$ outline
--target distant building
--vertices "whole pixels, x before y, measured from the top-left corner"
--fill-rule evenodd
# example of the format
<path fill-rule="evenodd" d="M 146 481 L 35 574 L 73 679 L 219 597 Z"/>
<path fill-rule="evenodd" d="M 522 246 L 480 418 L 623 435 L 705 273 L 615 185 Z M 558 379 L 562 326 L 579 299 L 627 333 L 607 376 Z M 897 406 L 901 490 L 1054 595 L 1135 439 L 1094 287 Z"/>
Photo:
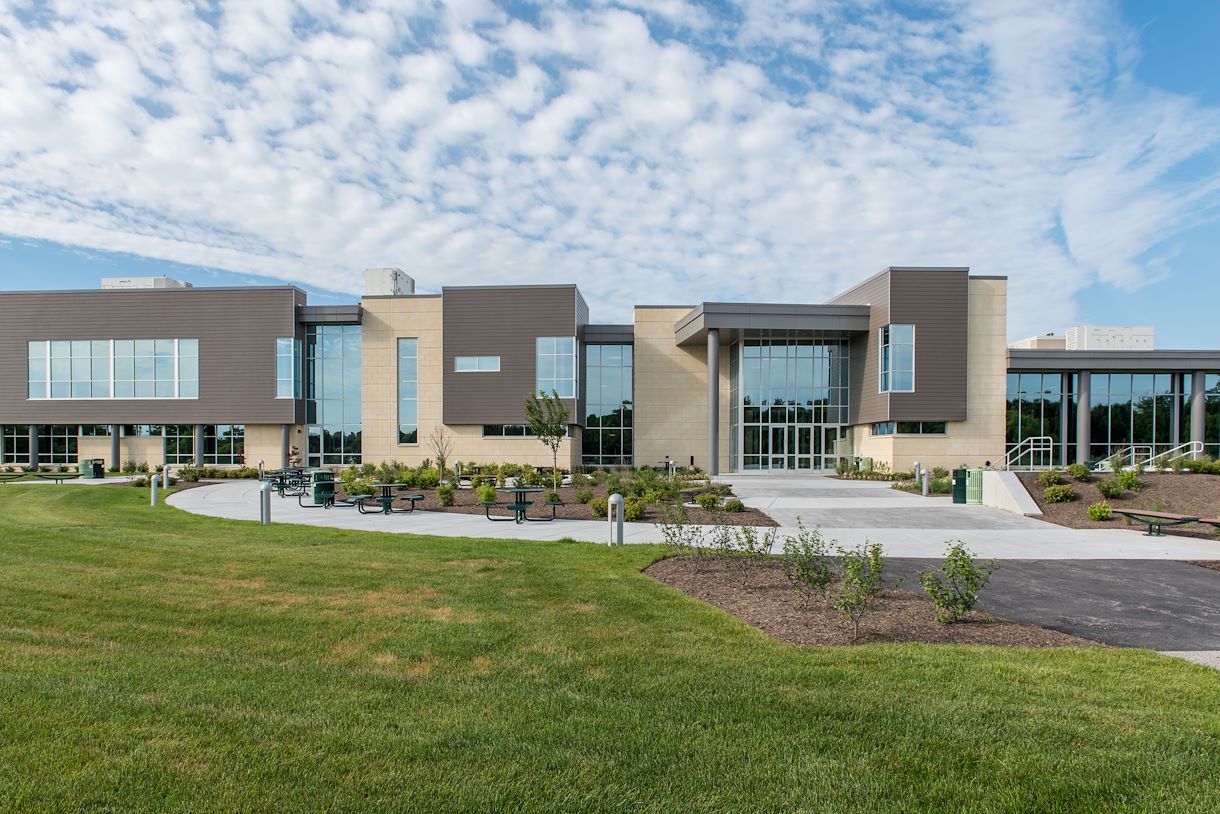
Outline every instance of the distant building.
<path fill-rule="evenodd" d="M 153 277 L 122 277 L 102 278 L 100 289 L 107 290 L 140 289 L 168 289 L 191 288 L 192 284 L 174 279 L 166 276 L 157 276 Z"/>
<path fill-rule="evenodd" d="M 1033 337 L 1017 341 L 1008 345 L 1012 349 L 1029 349 L 1062 350 L 1066 349 L 1066 337 L 1050 333 L 1045 335 Z"/>
<path fill-rule="evenodd" d="M 1155 328 L 1146 327 L 1079 326 L 1067 329 L 1066 338 L 1066 350 L 1155 350 Z"/>

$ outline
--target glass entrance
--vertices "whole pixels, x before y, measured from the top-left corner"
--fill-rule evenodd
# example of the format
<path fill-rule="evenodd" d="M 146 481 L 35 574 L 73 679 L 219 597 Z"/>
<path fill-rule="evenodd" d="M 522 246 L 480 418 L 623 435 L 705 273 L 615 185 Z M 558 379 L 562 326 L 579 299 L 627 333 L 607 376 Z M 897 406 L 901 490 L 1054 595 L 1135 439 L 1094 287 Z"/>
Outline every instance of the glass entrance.
<path fill-rule="evenodd" d="M 848 343 L 846 336 L 812 331 L 748 331 L 733 345 L 730 356 L 730 418 L 732 453 L 736 469 L 811 470 L 833 468 L 837 460 L 836 445 L 847 419 Z"/>

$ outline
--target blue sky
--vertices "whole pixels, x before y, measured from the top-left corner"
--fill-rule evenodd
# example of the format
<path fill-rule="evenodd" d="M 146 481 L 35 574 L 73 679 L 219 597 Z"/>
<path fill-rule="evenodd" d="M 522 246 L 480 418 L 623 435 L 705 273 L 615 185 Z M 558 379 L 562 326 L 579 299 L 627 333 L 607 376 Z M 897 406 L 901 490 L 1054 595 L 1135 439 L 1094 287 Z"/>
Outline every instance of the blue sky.
<path fill-rule="evenodd" d="M 219 3 L 203 17 L 181 0 L 149 0 L 136 15 L 119 0 L 62 0 L 54 5 L 16 2 L 0 8 L 0 284 L 5 288 L 89 288 L 103 276 L 168 274 L 201 285 L 294 282 L 324 303 L 356 298 L 365 266 L 402 266 L 428 291 L 446 284 L 578 282 L 600 321 L 624 321 L 630 304 L 725 299 L 817 302 L 886 265 L 959 265 L 1009 277 L 1012 338 L 1076 324 L 1155 324 L 1161 347 L 1220 347 L 1212 309 L 1220 292 L 1220 81 L 1220 3 L 1173 0 L 954 0 L 879 2 L 746 0 L 712 6 L 681 0 L 501 6 L 481 0 L 405 3 Z"/>

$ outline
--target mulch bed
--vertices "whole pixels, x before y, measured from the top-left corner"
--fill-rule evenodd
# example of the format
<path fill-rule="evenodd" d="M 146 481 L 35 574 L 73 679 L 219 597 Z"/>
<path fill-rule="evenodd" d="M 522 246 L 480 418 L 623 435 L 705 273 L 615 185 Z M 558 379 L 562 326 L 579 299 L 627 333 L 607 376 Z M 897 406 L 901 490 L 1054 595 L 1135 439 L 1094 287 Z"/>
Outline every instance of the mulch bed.
<path fill-rule="evenodd" d="M 1139 492 L 1124 492 L 1119 498 L 1106 500 L 1113 509 L 1139 509 L 1210 518 L 1220 514 L 1220 475 L 1157 473 L 1140 475 L 1142 486 Z M 1087 514 L 1088 506 L 1103 500 L 1095 485 L 1099 481 L 1113 476 L 1096 472 L 1091 483 L 1078 482 L 1066 477 L 1079 496 L 1079 500 L 1049 505 L 1043 498 L 1044 488 L 1039 482 L 1037 473 L 1019 473 L 1019 477 L 1043 513 L 1043 519 L 1066 527 L 1082 529 L 1125 528 L 1144 531 L 1144 527 L 1116 514 L 1110 521 L 1092 521 Z M 1167 534 L 1220 541 L 1212 527 L 1196 524 L 1163 528 Z"/>
<path fill-rule="evenodd" d="M 446 507 L 440 504 L 435 489 L 423 489 L 409 488 L 405 492 L 425 495 L 425 500 L 416 504 L 420 510 L 482 515 L 486 512 L 473 488 L 463 487 L 455 491 L 455 505 Z M 585 504 L 576 502 L 576 494 L 585 489 L 590 490 L 595 497 L 608 498 L 606 486 L 581 487 L 563 486 L 557 490 L 565 505 L 557 508 L 556 517 L 560 519 L 585 520 L 602 520 Z M 765 513 L 755 508 L 746 507 L 741 513 L 721 513 L 720 520 L 723 525 L 766 527 L 777 527 L 778 523 Z M 551 508 L 545 505 L 547 490 L 530 496 L 535 504 L 527 513 L 531 516 L 550 516 Z M 696 506 L 686 506 L 688 522 L 696 524 L 711 524 L 714 519 L 711 514 Z M 664 520 L 662 509 L 659 505 L 649 505 L 641 522 L 658 523 Z M 511 498 L 510 494 L 498 491 L 497 499 L 505 503 Z M 492 509 L 492 515 L 508 515 L 504 510 Z"/>
<path fill-rule="evenodd" d="M 708 554 L 666 558 L 650 565 L 643 573 L 727 612 L 779 640 L 796 645 L 831 646 L 851 644 L 851 625 L 823 600 L 811 599 L 807 604 L 787 582 L 779 562 L 772 560 L 756 562 L 746 587 L 742 589 L 736 568 L 728 559 Z M 947 625 L 936 621 L 933 603 L 924 595 L 898 589 L 887 589 L 882 602 L 862 620 L 858 644 L 885 643 L 971 644 L 1031 647 L 1103 646 L 1096 642 L 1031 624 L 972 613 L 965 621 Z"/>
<path fill-rule="evenodd" d="M 1206 568 L 1213 570 L 1220 571 L 1220 561 L 1187 561 L 1188 564 Z"/>

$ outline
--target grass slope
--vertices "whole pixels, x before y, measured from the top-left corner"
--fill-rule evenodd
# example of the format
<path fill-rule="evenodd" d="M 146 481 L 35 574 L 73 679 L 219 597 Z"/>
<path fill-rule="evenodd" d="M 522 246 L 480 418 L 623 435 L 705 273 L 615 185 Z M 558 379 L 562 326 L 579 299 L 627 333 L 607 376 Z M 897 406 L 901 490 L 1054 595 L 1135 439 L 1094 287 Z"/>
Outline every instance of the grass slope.
<path fill-rule="evenodd" d="M 9 487 L 0 489 L 0 807 L 7 810 L 346 811 L 1136 811 L 1215 811 L 1220 785 L 1220 676 L 1203 668 L 1142 652 L 1099 649 L 1039 651 L 917 646 L 799 649 L 784 645 L 639 573 L 660 552 L 653 548 L 429 538 L 223 521 L 145 505 L 145 492 L 124 487 Z"/>

